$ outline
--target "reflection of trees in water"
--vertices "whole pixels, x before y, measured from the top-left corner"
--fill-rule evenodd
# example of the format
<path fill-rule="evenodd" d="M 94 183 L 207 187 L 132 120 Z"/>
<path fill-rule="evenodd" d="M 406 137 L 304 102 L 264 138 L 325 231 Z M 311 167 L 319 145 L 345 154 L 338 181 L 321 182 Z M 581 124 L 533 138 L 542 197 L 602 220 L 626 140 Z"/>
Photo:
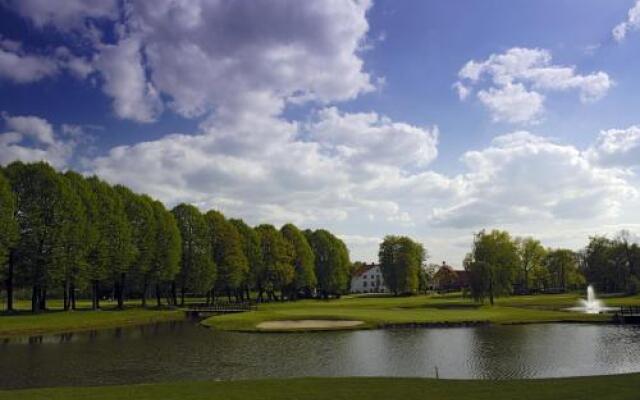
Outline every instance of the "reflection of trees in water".
<path fill-rule="evenodd" d="M 472 328 L 473 338 L 469 346 L 470 351 L 469 364 L 470 369 L 476 378 L 498 379 L 511 378 L 516 376 L 523 377 L 529 376 L 527 366 L 525 362 L 526 357 L 527 337 L 525 326 L 489 326 Z"/>

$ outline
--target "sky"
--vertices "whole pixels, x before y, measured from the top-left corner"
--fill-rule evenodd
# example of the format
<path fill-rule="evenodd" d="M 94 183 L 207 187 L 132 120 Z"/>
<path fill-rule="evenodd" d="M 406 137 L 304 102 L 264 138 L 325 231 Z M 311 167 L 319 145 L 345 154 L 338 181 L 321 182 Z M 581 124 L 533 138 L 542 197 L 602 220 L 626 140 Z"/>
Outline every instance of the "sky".
<path fill-rule="evenodd" d="M 424 244 L 432 262 L 446 261 L 459 268 L 475 234 L 483 229 L 506 229 L 515 236 L 535 236 L 547 246 L 580 249 L 592 235 L 614 235 L 621 230 L 640 232 L 640 0 L 445 1 L 291 0 L 256 1 L 208 0 L 0 0 L 0 163 L 45 160 L 60 170 L 74 169 L 158 198 L 169 207 L 186 202 L 255 224 L 292 222 L 302 228 L 327 228 L 347 243 L 353 260 L 376 261 L 379 243 L 386 234 L 408 235 Z"/>

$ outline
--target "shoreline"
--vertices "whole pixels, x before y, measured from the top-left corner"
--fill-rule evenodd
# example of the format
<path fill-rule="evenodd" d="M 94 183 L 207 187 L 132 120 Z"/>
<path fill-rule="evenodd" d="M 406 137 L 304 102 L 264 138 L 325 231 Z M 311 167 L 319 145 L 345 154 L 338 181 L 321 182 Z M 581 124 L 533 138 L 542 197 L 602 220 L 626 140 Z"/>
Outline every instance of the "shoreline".
<path fill-rule="evenodd" d="M 601 398 L 611 400 L 635 400 L 640 387 L 640 372 L 611 375 L 597 375 L 576 377 L 496 380 L 372 377 L 313 377 L 243 380 L 207 381 L 187 381 L 104 386 L 59 387 L 0 390 L 0 400 L 19 398 L 26 400 L 45 398 L 49 400 L 64 399 L 99 398 L 103 400 L 121 399 L 151 400 L 160 398 L 167 400 L 188 398 L 192 400 L 244 399 L 281 400 L 307 398 L 320 399 L 378 399 L 401 398 L 409 400 L 415 399 L 436 398 L 441 400 L 466 399 L 491 399 L 495 400 L 519 398 L 525 393 L 528 400 L 556 398 L 569 399 Z"/>

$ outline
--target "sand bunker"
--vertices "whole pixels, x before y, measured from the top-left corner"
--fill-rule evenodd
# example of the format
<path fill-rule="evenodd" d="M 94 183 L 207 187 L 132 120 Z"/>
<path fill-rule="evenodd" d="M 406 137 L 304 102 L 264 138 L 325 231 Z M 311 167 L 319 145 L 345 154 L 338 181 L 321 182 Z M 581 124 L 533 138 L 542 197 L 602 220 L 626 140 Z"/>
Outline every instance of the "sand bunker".
<path fill-rule="evenodd" d="M 283 320 L 279 321 L 268 321 L 257 324 L 257 328 L 263 330 L 294 330 L 317 329 L 336 329 L 354 327 L 363 324 L 363 321 L 341 320 Z"/>

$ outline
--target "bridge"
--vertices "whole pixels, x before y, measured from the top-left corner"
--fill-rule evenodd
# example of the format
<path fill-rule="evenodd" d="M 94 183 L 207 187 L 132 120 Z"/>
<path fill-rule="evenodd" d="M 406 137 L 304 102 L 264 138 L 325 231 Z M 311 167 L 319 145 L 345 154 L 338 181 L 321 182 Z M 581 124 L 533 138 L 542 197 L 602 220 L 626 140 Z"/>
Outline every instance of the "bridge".
<path fill-rule="evenodd" d="M 615 312 L 614 319 L 615 321 L 621 323 L 625 323 L 640 324 L 640 306 L 622 306 L 619 311 Z"/>
<path fill-rule="evenodd" d="M 249 301 L 243 302 L 215 302 L 211 304 L 201 303 L 197 303 L 185 304 L 184 310 L 189 317 L 200 317 L 210 315 L 245 312 L 248 311 L 256 311 L 258 308 L 257 303 Z"/>

